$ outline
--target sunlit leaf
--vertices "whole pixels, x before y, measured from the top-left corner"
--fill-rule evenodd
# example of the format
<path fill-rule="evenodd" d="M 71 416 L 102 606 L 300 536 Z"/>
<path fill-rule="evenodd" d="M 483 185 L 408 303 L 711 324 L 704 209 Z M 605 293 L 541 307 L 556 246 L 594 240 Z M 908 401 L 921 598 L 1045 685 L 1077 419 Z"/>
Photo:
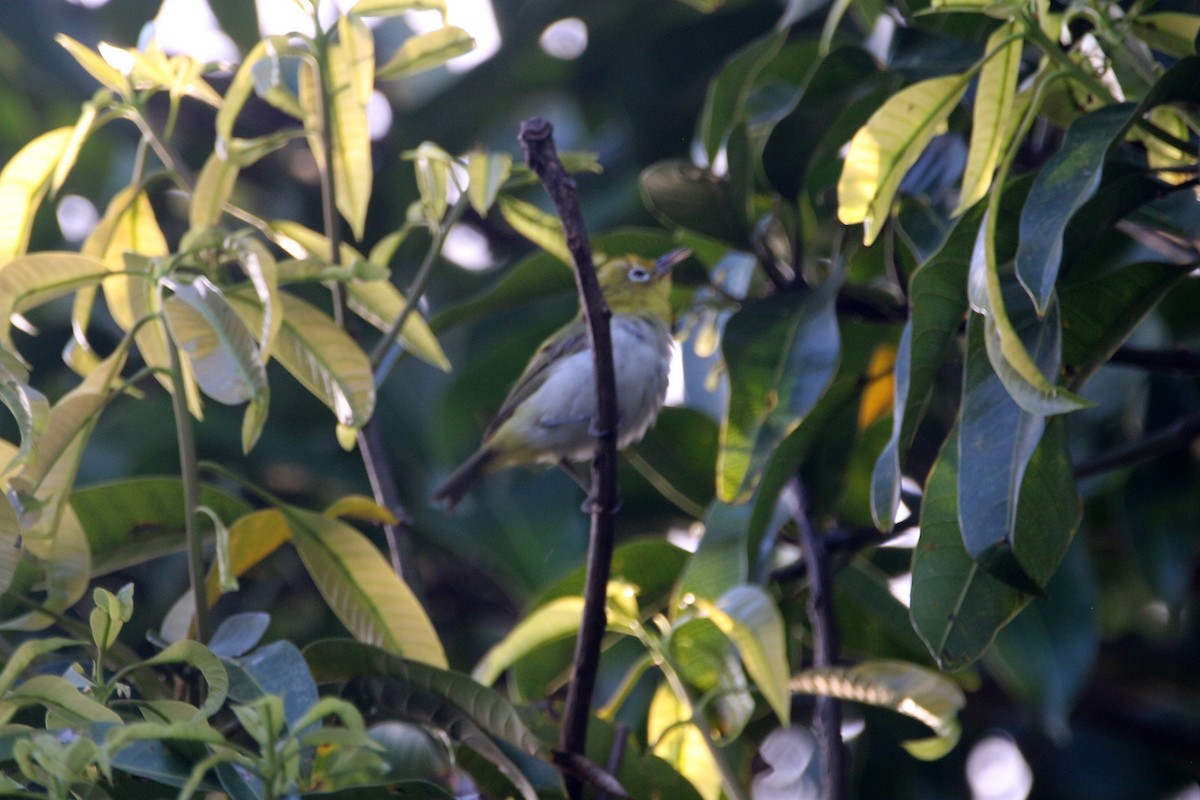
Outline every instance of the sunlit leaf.
<path fill-rule="evenodd" d="M 92 132 L 92 127 L 100 109 L 111 98 L 103 89 L 94 99 L 83 104 L 80 116 L 73 129 L 70 139 L 66 144 L 55 168 L 50 187 L 51 193 L 57 193 L 63 185 L 68 175 L 75 164 L 80 151 L 87 138 Z"/>
<path fill-rule="evenodd" d="M 425 141 L 415 149 L 404 155 L 413 161 L 417 187 L 420 195 L 420 206 L 426 223 L 431 229 L 435 229 L 441 224 L 447 209 L 447 193 L 451 175 L 451 167 L 454 161 L 448 153 L 434 143 Z"/>
<path fill-rule="evenodd" d="M 857 426 L 860 430 L 865 430 L 892 412 L 893 408 L 895 366 L 897 351 L 895 347 L 889 343 L 883 343 L 875 349 L 870 360 L 865 377 L 866 381 L 860 402 Z"/>
<path fill-rule="evenodd" d="M 43 134 L 27 144 L 11 158 L 0 173 L 0 268 L 26 251 L 35 214 L 49 188 L 50 180 L 63 156 L 67 151 L 73 136 L 73 127 L 63 127 Z"/>
<path fill-rule="evenodd" d="M 407 304 L 405 296 L 388 281 L 371 281 L 367 282 L 353 282 L 347 285 L 347 303 L 354 312 L 378 329 L 385 332 L 389 331 Z M 445 372 L 450 372 L 451 365 L 436 337 L 420 311 L 414 309 L 409 314 L 397 338 L 405 349 L 429 364 Z"/>
<path fill-rule="evenodd" d="M 290 294 L 282 293 L 283 322 L 276 340 L 275 357 L 302 385 L 331 409 L 340 423 L 360 429 L 370 417 L 375 403 L 374 381 L 368 359 L 358 345 L 322 311 Z M 262 324 L 262 309 L 249 291 L 242 289 L 228 293 L 227 299 L 249 327 L 259 328 Z"/>
<path fill-rule="evenodd" d="M 503 217 L 517 232 L 533 243 L 569 266 L 573 265 L 574 260 L 566 241 L 561 222 L 556 216 L 542 211 L 530 203 L 506 195 L 499 198 L 498 206 Z"/>
<path fill-rule="evenodd" d="M 467 156 L 468 194 L 473 209 L 484 217 L 496 200 L 499 190 L 511 174 L 512 164 L 512 157 L 508 152 L 491 153 L 475 149 Z"/>
<path fill-rule="evenodd" d="M 414 35 L 407 40 L 386 63 L 379 67 L 376 76 L 380 79 L 390 79 L 415 74 L 441 65 L 453 58 L 471 51 L 475 46 L 475 41 L 466 30 L 452 26 L 446 26 L 427 33 Z"/>
<path fill-rule="evenodd" d="M 1174 57 L 1181 58 L 1196 54 L 1196 42 L 1200 32 L 1200 15 L 1166 11 L 1135 15 L 1130 22 L 1133 35 L 1141 39 L 1153 48 Z"/>
<path fill-rule="evenodd" d="M 953 214 L 960 214 L 984 196 L 991 186 L 993 174 L 1001 155 L 1013 108 L 1020 68 L 1023 41 L 1018 34 L 1020 24 L 1014 21 L 997 28 L 988 39 L 986 46 L 988 52 L 996 51 L 980 71 L 973 107 L 973 115 L 967 162 L 963 177 L 959 202 Z"/>
<path fill-rule="evenodd" d="M 68 36 L 61 33 L 55 37 L 55 41 L 70 53 L 75 60 L 94 78 L 104 86 L 121 96 L 128 97 L 132 92 L 132 88 L 127 77 L 111 65 L 100 54 Z"/>
<path fill-rule="evenodd" d="M 13 457 L 0 468 L 1 476 L 21 463 L 31 453 L 35 437 L 44 432 L 49 421 L 50 405 L 46 397 L 28 384 L 29 372 L 17 358 L 6 350 L 0 349 L 0 400 L 14 417 L 20 437 L 20 445 Z"/>
<path fill-rule="evenodd" d="M 263 509 L 240 516 L 229 527 L 229 573 L 236 578 L 242 576 L 285 543 L 291 540 L 291 531 L 282 513 L 276 509 Z M 212 564 L 205 581 L 207 603 L 212 606 L 221 595 L 220 578 L 216 564 Z"/>
<path fill-rule="evenodd" d="M 966 90 L 972 75 L 968 73 L 924 80 L 906 88 L 888 100 L 851 139 L 838 184 L 838 218 L 844 224 L 864 223 L 864 243 L 868 245 L 874 242 L 890 213 L 894 198 L 903 177 L 917 160 L 929 142 L 944 129 L 947 118 Z"/>
<path fill-rule="evenodd" d="M 546 643 L 578 634 L 583 608 L 583 597 L 569 596 L 556 599 L 537 608 L 523 619 L 518 624 L 505 638 L 488 650 L 472 672 L 472 677 L 484 685 L 491 685 L 513 663 Z"/>
<path fill-rule="evenodd" d="M 888 709 L 920 721 L 935 732 L 935 738 L 905 742 L 904 747 L 913 755 L 924 760 L 934 760 L 948 753 L 957 742 L 961 732 L 956 715 L 965 702 L 961 689 L 951 680 L 931 670 L 902 661 L 875 660 L 863 662 L 853 667 L 834 667 L 805 670 L 794 677 L 791 684 L 792 691 L 836 697 Z"/>
<path fill-rule="evenodd" d="M 330 136 L 332 140 L 333 172 L 338 209 L 349 224 L 356 238 L 362 239 L 373 178 L 370 139 L 367 126 L 367 105 L 374 87 L 374 40 L 371 30 L 364 21 L 354 15 L 344 15 L 338 21 L 339 41 L 328 49 Z"/>
<path fill-rule="evenodd" d="M 1157 177 L 1165 182 L 1176 185 L 1183 184 L 1191 178 L 1191 170 L 1197 166 L 1197 158 L 1180 148 L 1161 139 L 1157 136 L 1138 128 L 1131 132 L 1131 138 L 1138 138 L 1146 148 L 1147 162 L 1150 168 L 1157 171 Z M 1189 137 L 1189 130 L 1186 117 L 1181 110 L 1173 106 L 1162 105 L 1151 109 L 1148 120 L 1163 131 L 1185 142 Z M 1169 171 L 1173 167 L 1181 167 L 1180 171 Z"/>
<path fill-rule="evenodd" d="M 353 5 L 348 13 L 363 16 L 391 16 L 405 13 L 414 10 L 435 10 L 440 11 L 444 19 L 446 12 L 446 5 L 445 0 L 361 0 Z"/>
<path fill-rule="evenodd" d="M 194 229 L 201 229 L 214 226 L 218 223 L 235 186 L 240 166 L 215 151 L 206 161 L 197 178 L 189 210 L 189 224 Z"/>
<path fill-rule="evenodd" d="M 14 581 L 23 553 L 21 546 L 22 536 L 20 521 L 11 502 L 0 503 L 0 593 L 8 592 Z M 0 452 L 1 456 L 16 455 L 13 451 L 6 447 Z"/>
<path fill-rule="evenodd" d="M 498 693 L 460 674 L 401 659 L 380 649 L 356 642 L 326 641 L 310 645 L 304 653 L 317 683 L 340 682 L 353 678 L 374 677 L 379 679 L 370 699 L 384 718 L 406 720 L 444 731 L 456 742 L 463 744 L 490 761 L 511 781 L 525 800 L 536 800 L 537 794 L 529 780 L 492 737 L 496 737 L 529 754 L 539 753 L 540 742 L 525 725 L 515 709 Z"/>
<path fill-rule="evenodd" d="M 840 339 L 834 305 L 840 280 L 833 276 L 801 298 L 785 293 L 743 306 L 727 323 L 721 348 L 730 378 L 730 405 L 721 428 L 721 443 L 718 461 L 718 496 L 728 502 L 742 502 L 750 496 L 776 446 L 794 430 L 817 403 L 835 373 L 840 355 Z"/>
<path fill-rule="evenodd" d="M 217 287 L 201 275 L 189 284 L 174 284 L 174 294 L 164 302 L 164 313 L 173 338 L 191 361 L 196 378 L 205 393 L 222 403 L 236 405 L 266 394 L 268 388 L 265 370 L 254 341 L 244 324 Z"/>
<path fill-rule="evenodd" d="M 751 585 L 742 585 L 729 590 L 715 603 L 701 599 L 697 601 L 697 607 L 701 614 L 714 622 L 737 648 L 748 673 L 784 727 L 789 724 L 790 696 L 788 691 L 789 669 L 786 649 L 783 618 L 771 597 L 761 588 Z"/>
<path fill-rule="evenodd" d="M 440 640 L 416 597 L 374 545 L 359 532 L 341 521 L 290 506 L 283 510 L 298 552 L 314 582 L 339 619 L 360 640 L 422 663 L 445 668 L 446 661 Z"/>
<path fill-rule="evenodd" d="M 20 313 L 82 288 L 99 284 L 109 273 L 104 264 L 86 256 L 67 252 L 43 252 L 19 257 L 0 268 L 0 343 L 13 350 L 8 318 L 15 313 Z"/>
<path fill-rule="evenodd" d="M 647 739 L 654 754 L 668 762 L 674 769 L 687 778 L 704 800 L 717 800 L 721 793 L 721 780 L 720 773 L 699 730 L 691 722 L 691 714 L 687 703 L 677 698 L 668 684 L 661 683 L 651 702 L 647 720 Z"/>
<path fill-rule="evenodd" d="M 280 57 L 296 52 L 286 36 L 268 36 L 257 43 L 242 61 L 229 86 L 216 116 L 217 152 L 222 153 L 232 141 L 235 122 L 251 93 L 255 91 L 258 80 L 255 69 L 265 60 L 269 68 L 270 86 L 281 86 L 284 81 L 280 67 Z M 297 108 L 284 109 L 300 120 L 304 114 Z M 268 91 L 266 99 L 269 103 L 273 99 Z"/>
<path fill-rule="evenodd" d="M 340 498 L 325 509 L 324 514 L 332 518 L 351 518 L 382 525 L 397 525 L 398 521 L 393 513 L 369 497 L 362 495 L 347 495 Z"/>

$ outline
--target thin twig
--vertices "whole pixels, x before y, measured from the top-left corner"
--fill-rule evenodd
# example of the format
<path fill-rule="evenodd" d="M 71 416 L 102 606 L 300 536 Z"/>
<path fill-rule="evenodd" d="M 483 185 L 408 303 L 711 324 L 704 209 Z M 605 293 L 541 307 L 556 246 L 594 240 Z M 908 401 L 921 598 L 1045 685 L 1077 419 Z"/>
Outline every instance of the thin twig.
<path fill-rule="evenodd" d="M 383 526 L 392 568 L 414 591 L 418 591 L 416 583 L 418 577 L 410 556 L 407 534 L 411 525 L 411 518 L 400 500 L 383 439 L 378 415 L 374 414 L 357 435 L 357 441 L 373 495 L 377 503 L 390 511 L 397 518 L 397 523 Z"/>
<path fill-rule="evenodd" d="M 1099 473 L 1139 464 L 1156 458 L 1171 452 L 1188 447 L 1200 436 L 1200 415 L 1189 415 L 1178 419 L 1163 429 L 1138 441 L 1106 453 L 1099 454 L 1076 465 L 1074 469 L 1075 478 L 1089 477 Z"/>
<path fill-rule="evenodd" d="M 616 455 L 617 400 L 609 320 L 611 315 L 601 292 L 579 203 L 577 186 L 557 156 L 551 123 L 538 117 L 522 122 L 519 137 L 526 164 L 535 172 L 553 202 L 564 229 L 568 246 L 574 258 L 576 281 L 589 331 L 597 396 L 597 411 L 594 423 L 596 439 L 591 500 L 591 529 L 584 594 L 584 609 L 575 650 L 573 678 L 569 687 L 560 738 L 561 751 L 583 755 L 591 702 L 597 676 L 601 643 L 606 623 L 606 595 L 614 543 L 614 515 L 617 504 Z M 583 785 L 575 776 L 563 774 L 568 796 L 574 800 L 582 798 Z"/>
<path fill-rule="evenodd" d="M 835 666 L 837 649 L 837 634 L 833 614 L 831 577 L 823 539 L 814 530 L 809 518 L 804 487 L 798 477 L 793 477 L 784 492 L 784 498 L 798 531 L 808 576 L 808 613 L 813 637 L 813 667 L 819 669 Z M 841 734 L 841 702 L 833 697 L 818 696 L 815 703 L 814 726 L 821 757 L 821 788 L 823 800 L 841 800 L 845 795 L 845 758 Z"/>
<path fill-rule="evenodd" d="M 614 728 L 613 739 L 606 768 L 608 774 L 615 777 L 619 771 L 624 752 L 629 731 L 628 725 L 619 722 Z M 602 790 L 597 796 L 597 800 L 609 800 L 610 794 Z"/>

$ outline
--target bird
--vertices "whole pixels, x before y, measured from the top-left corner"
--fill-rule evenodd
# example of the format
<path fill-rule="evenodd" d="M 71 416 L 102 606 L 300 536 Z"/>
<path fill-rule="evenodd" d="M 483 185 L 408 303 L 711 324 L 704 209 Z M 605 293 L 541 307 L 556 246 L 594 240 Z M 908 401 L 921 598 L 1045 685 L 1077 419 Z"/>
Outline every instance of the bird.
<path fill-rule="evenodd" d="M 595 446 L 596 391 L 589 333 L 582 308 L 572 320 L 545 340 L 538 348 L 484 432 L 480 446 L 435 490 L 433 497 L 451 511 L 486 474 L 520 464 L 543 463 L 567 465 L 593 457 Z M 691 250 L 684 248 L 671 251 L 653 262 L 633 254 L 606 260 L 597 268 L 597 279 L 611 313 L 610 326 L 618 407 L 617 449 L 622 449 L 641 440 L 656 420 L 665 400 L 672 346 L 670 295 L 672 268 L 690 255 Z"/>

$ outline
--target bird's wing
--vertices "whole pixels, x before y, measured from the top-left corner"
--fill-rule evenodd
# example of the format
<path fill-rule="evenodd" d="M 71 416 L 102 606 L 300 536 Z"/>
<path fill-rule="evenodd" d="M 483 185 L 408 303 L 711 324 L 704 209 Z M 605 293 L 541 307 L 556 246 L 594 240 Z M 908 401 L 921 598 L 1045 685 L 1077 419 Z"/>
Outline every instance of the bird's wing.
<path fill-rule="evenodd" d="M 543 342 L 511 389 L 484 433 L 485 442 L 508 419 L 520 405 L 538 390 L 549 376 L 551 363 L 586 350 L 590 347 L 586 323 L 578 318 Z"/>

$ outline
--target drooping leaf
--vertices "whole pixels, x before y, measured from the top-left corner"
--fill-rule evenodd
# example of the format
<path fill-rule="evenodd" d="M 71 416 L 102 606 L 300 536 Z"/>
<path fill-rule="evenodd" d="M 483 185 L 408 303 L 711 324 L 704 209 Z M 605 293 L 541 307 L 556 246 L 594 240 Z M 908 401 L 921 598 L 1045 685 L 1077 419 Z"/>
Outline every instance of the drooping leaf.
<path fill-rule="evenodd" d="M 7 723 L 18 710 L 31 705 L 40 705 L 71 724 L 84 725 L 94 722 L 121 722 L 119 715 L 82 693 L 63 678 L 52 675 L 38 675 L 27 680 L 11 691 L 0 702 L 0 724 Z"/>
<path fill-rule="evenodd" d="M 537 608 L 523 619 L 518 624 L 505 638 L 488 650 L 472 672 L 472 677 L 484 685 L 492 685 L 504 670 L 516 661 L 544 644 L 578 634 L 583 608 L 583 598 L 576 596 L 559 597 Z"/>
<path fill-rule="evenodd" d="M 340 423 L 353 428 L 361 428 L 371 416 L 375 400 L 374 382 L 368 359 L 356 343 L 323 312 L 291 294 L 283 293 L 281 297 L 284 317 L 276 340 L 275 357 L 302 385 L 331 409 Z M 263 311 L 252 293 L 240 288 L 226 295 L 229 302 L 250 328 L 261 328 Z"/>
<path fill-rule="evenodd" d="M 909 753 L 924 760 L 936 760 L 950 751 L 957 742 L 961 732 L 956 715 L 966 702 L 957 684 L 936 672 L 902 661 L 874 660 L 862 662 L 854 667 L 834 667 L 805 670 L 794 677 L 791 684 L 792 691 L 836 697 L 892 710 L 922 722 L 935 732 L 935 737 L 903 743 Z"/>
<path fill-rule="evenodd" d="M 895 195 L 905 174 L 916 162 L 928 143 L 945 127 L 947 118 L 966 90 L 972 75 L 967 73 L 924 80 L 906 88 L 888 100 L 851 139 L 838 186 L 838 218 L 844 224 L 864 223 L 864 244 L 869 245 L 874 242 L 890 213 Z"/>
<path fill-rule="evenodd" d="M 364 21 L 353 15 L 342 15 L 338 22 L 339 39 L 329 50 L 327 63 L 330 117 L 333 161 L 332 166 L 338 207 L 357 239 L 362 239 L 373 180 L 370 139 L 367 124 L 367 105 L 374 88 L 374 39 L 371 30 Z"/>
<path fill-rule="evenodd" d="M 446 666 L 446 658 L 437 634 L 416 597 L 378 550 L 360 533 L 342 521 L 290 506 L 283 511 L 297 549 L 310 575 L 336 615 L 356 637 L 365 642 L 418 661 L 440 667 Z"/>
<path fill-rule="evenodd" d="M 963 545 L 958 508 L 958 449 L 957 434 L 947 440 L 926 483 L 921 506 L 920 541 L 913 551 L 910 609 L 914 627 L 941 668 L 950 671 L 966 666 L 978 658 L 992 642 L 997 631 L 1010 621 L 1029 601 L 1030 596 L 1011 587 L 990 575 L 972 558 Z"/>
<path fill-rule="evenodd" d="M 986 50 L 994 53 L 980 71 L 975 97 L 967 163 L 963 176 L 961 195 L 953 215 L 960 214 L 984 196 L 991 186 L 993 173 L 1001 157 L 1017 88 L 1023 41 L 1018 35 L 1019 23 L 1012 21 L 996 29 L 987 41 Z"/>
<path fill-rule="evenodd" d="M 568 266 L 573 265 L 574 260 L 566 241 L 561 222 L 553 215 L 542 211 L 532 204 L 504 194 L 499 198 L 497 204 L 503 218 L 520 234 Z"/>
<path fill-rule="evenodd" d="M 802 298 L 781 294 L 742 307 L 726 324 L 722 347 L 730 381 L 730 404 L 721 428 L 721 447 L 718 459 L 718 497 L 728 502 L 743 502 L 749 498 L 776 446 L 793 431 L 818 402 L 836 371 L 840 353 L 840 339 L 834 306 L 840 279 L 835 274 Z"/>
<path fill-rule="evenodd" d="M 647 739 L 654 754 L 664 760 L 687 779 L 704 800 L 717 800 L 721 793 L 721 776 L 701 734 L 691 721 L 691 710 L 685 701 L 678 699 L 667 683 L 661 683 L 656 691 L 651 703 L 647 721 Z"/>
<path fill-rule="evenodd" d="M 240 577 L 292 538 L 291 531 L 286 519 L 278 509 L 267 508 L 244 514 L 229 525 L 230 572 L 234 578 Z M 213 564 L 206 578 L 206 598 L 211 607 L 221 595 L 220 580 L 216 564 Z"/>
<path fill-rule="evenodd" d="M 727 59 L 709 85 L 704 108 L 699 118 L 698 138 L 710 163 L 716 160 L 717 154 L 730 130 L 743 115 L 746 103 L 761 70 L 779 50 L 785 39 L 785 29 L 777 29 L 753 41 Z"/>
<path fill-rule="evenodd" d="M 461 674 L 402 659 L 380 649 L 362 643 L 332 640 L 314 643 L 305 649 L 305 657 L 317 682 L 324 683 L 359 678 L 376 677 L 378 682 L 367 687 L 380 714 L 386 718 L 406 720 L 444 731 L 454 740 L 470 748 L 493 763 L 514 785 L 525 800 L 536 800 L 537 792 L 513 761 L 491 738 L 496 737 L 529 754 L 537 754 L 542 745 L 525 725 L 516 711 L 501 695 Z"/>
<path fill-rule="evenodd" d="M 224 704 L 228 693 L 229 681 L 226 670 L 220 659 L 204 645 L 192 640 L 181 640 L 172 644 L 143 663 L 148 666 L 163 664 L 187 664 L 203 676 L 207 685 L 207 691 L 204 704 L 199 710 L 197 718 L 208 718 L 217 712 Z"/>
<path fill-rule="evenodd" d="M 783 619 L 771 597 L 759 587 L 748 584 L 734 587 L 714 603 L 701 599 L 696 602 L 701 614 L 714 622 L 736 647 L 750 676 L 778 718 L 781 725 L 789 725 L 790 696 L 788 691 L 789 669 L 787 658 Z"/>
<path fill-rule="evenodd" d="M 189 210 L 189 224 L 194 229 L 202 229 L 215 226 L 223 214 L 224 206 L 229 200 L 235 186 L 240 168 L 238 163 L 228 159 L 219 152 L 214 152 L 206 161 L 197 177 Z"/>
<path fill-rule="evenodd" d="M 1117 104 L 1083 115 L 1072 124 L 1061 147 L 1038 172 L 1021 216 L 1020 241 L 1016 264 L 1017 276 L 1032 298 L 1039 313 L 1045 313 L 1057 277 L 1063 249 L 1063 236 L 1068 220 L 1098 188 L 1102 176 L 1104 159 L 1109 148 L 1129 123 L 1133 109 L 1132 104 Z"/>
<path fill-rule="evenodd" d="M 332 518 L 351 518 L 382 525 L 395 525 L 399 522 L 394 514 L 371 498 L 363 495 L 347 495 L 341 497 L 324 510 L 324 514 Z"/>
<path fill-rule="evenodd" d="M 70 53 L 73 58 L 94 78 L 105 87 L 123 97 L 127 97 L 133 92 L 128 78 L 115 68 L 109 64 L 101 54 L 66 35 L 60 33 L 55 37 L 55 41 Z"/>
<path fill-rule="evenodd" d="M 16 352 L 11 340 L 10 317 L 82 288 L 97 285 L 110 273 L 104 264 L 88 256 L 66 252 L 44 252 L 19 257 L 0 267 L 0 343 L 11 352 Z"/>
<path fill-rule="evenodd" d="M 294 95 L 289 104 L 279 102 L 278 94 L 271 91 L 271 87 L 282 87 L 284 83 L 281 67 L 281 59 L 296 52 L 286 36 L 268 36 L 259 41 L 244 57 L 227 90 L 216 117 L 217 152 L 223 152 L 227 155 L 232 144 L 234 125 L 239 114 L 252 93 L 262 85 L 261 95 L 275 106 L 299 119 L 303 119 L 303 112 L 296 106 Z M 260 61 L 268 66 L 266 82 L 260 80 L 262 71 Z"/>
<path fill-rule="evenodd" d="M 83 645 L 82 641 L 61 637 L 49 637 L 40 639 L 31 639 L 23 642 L 15 648 L 0 671 L 0 697 L 6 694 L 30 665 L 45 654 L 72 647 L 79 647 Z"/>
<path fill-rule="evenodd" d="M 20 437 L 19 447 L 13 456 L 0 469 L 0 476 L 20 465 L 32 451 L 34 439 L 45 431 L 50 419 L 50 405 L 46 397 L 28 384 L 29 373 L 26 367 L 13 355 L 6 350 L 0 349 L 0 400 L 14 417 Z"/>
<path fill-rule="evenodd" d="M 414 35 L 407 40 L 386 63 L 379 67 L 376 76 L 380 80 L 412 75 L 440 66 L 451 59 L 469 52 L 475 48 L 475 41 L 467 31 L 454 26 L 446 26 L 427 33 Z"/>

